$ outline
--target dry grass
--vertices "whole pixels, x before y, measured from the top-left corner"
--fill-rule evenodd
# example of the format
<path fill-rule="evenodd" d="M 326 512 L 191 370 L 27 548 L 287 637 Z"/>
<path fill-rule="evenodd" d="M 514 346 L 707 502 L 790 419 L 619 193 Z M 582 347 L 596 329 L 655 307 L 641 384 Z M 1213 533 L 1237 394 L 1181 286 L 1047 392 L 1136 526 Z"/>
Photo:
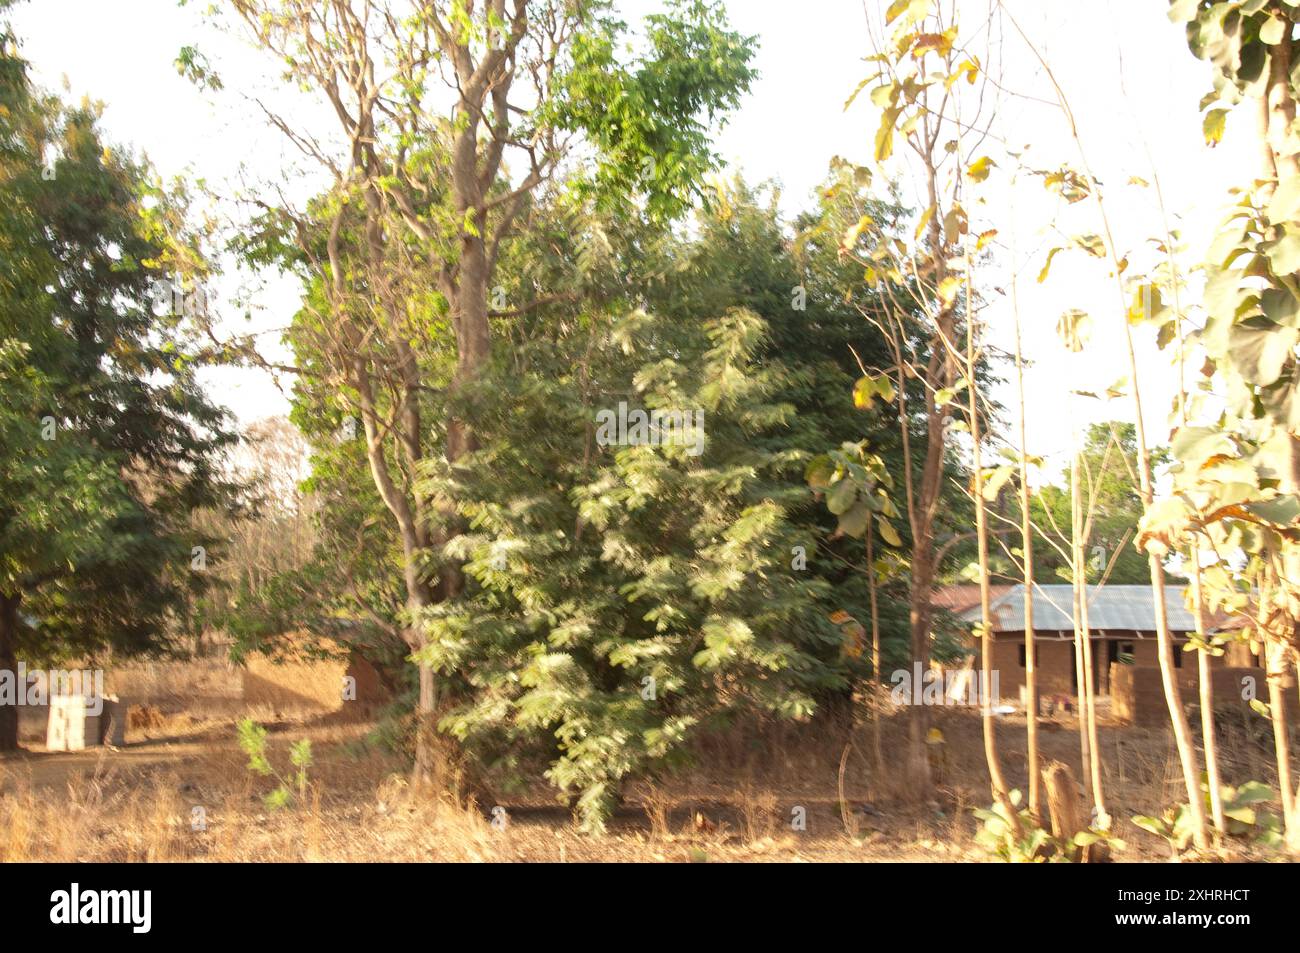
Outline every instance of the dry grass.
<path fill-rule="evenodd" d="M 744 724 L 696 744 L 694 771 L 633 785 L 604 838 L 583 836 L 552 790 L 541 788 L 491 805 L 411 793 L 402 759 L 361 743 L 369 725 L 322 718 L 274 719 L 275 711 L 252 711 L 270 724 L 270 758 L 283 765 L 291 741 L 310 738 L 316 758 L 306 799 L 274 812 L 262 800 L 274 784 L 249 772 L 235 741 L 233 715 L 171 713 L 143 739 L 138 732 L 125 749 L 0 758 L 0 861 L 599 861 L 986 860 L 974 843 L 970 808 L 990 802 L 977 713 L 939 708 L 933 718 L 946 740 L 935 761 L 942 779 L 933 801 L 916 806 L 897 798 L 906 733 L 906 713 L 892 713 L 881 722 L 883 764 L 876 771 L 869 728 L 844 711 L 807 726 L 769 722 Z M 1181 777 L 1166 732 L 1105 725 L 1101 733 L 1110 806 L 1129 848 L 1121 860 L 1164 860 L 1165 843 L 1130 825 L 1136 813 L 1155 813 L 1181 799 Z M 1251 776 L 1267 781 L 1267 758 L 1252 753 L 1248 725 L 1237 738 L 1225 725 L 1225 779 L 1236 784 Z M 1023 719 L 1010 717 L 999 722 L 999 738 L 1009 784 L 1025 785 Z M 1043 756 L 1078 764 L 1078 735 L 1064 719 L 1042 731 Z M 492 808 L 503 806 L 507 814 L 493 825 Z M 799 815 L 807 820 L 803 831 L 791 823 Z"/>

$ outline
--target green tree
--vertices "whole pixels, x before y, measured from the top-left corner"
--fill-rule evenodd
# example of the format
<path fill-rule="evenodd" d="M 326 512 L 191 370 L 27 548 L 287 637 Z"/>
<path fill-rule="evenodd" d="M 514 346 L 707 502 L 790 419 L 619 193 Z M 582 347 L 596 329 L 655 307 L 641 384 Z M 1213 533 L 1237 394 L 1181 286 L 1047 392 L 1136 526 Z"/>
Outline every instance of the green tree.
<path fill-rule="evenodd" d="M 632 35 L 604 0 L 519 0 L 307 4 L 277 0 L 231 0 L 230 8 L 297 86 L 321 94 L 338 122 L 334 142 L 321 142 L 284 116 L 276 124 L 333 182 L 307 209 L 262 206 L 262 233 L 247 245 L 250 261 L 285 263 L 303 276 L 309 292 L 292 334 L 303 372 L 334 413 L 359 418 L 370 475 L 399 536 L 405 593 L 402 632 L 413 655 L 425 646 L 422 630 L 411 621 L 426 608 L 461 593 L 464 581 L 459 562 L 444 555 L 460 529 L 455 498 L 423 499 L 412 491 L 420 469 L 439 456 L 453 465 L 477 449 L 475 381 L 493 368 L 494 346 L 514 320 L 565 293 L 551 288 L 537 298 L 510 298 L 498 269 L 548 181 L 585 168 L 584 191 L 604 208 L 639 209 L 652 223 L 670 219 L 686 209 L 703 171 L 712 165 L 711 124 L 733 107 L 751 80 L 752 41 L 730 31 L 720 5 L 699 0 L 674 0 L 665 13 L 648 17 L 635 54 L 621 54 Z M 432 777 L 430 737 L 438 690 L 431 668 L 420 670 L 421 727 L 414 774 L 420 782 Z"/>
<path fill-rule="evenodd" d="M 150 181 L 147 168 L 100 140 L 92 107 L 70 109 L 31 88 L 13 33 L 0 26 L 0 268 L 0 669 L 12 672 L 19 656 L 36 661 L 115 649 L 132 652 L 166 647 L 173 613 L 209 581 L 202 566 L 216 555 L 214 541 L 193 530 L 191 515 L 202 508 L 231 506 L 237 489 L 220 476 L 223 455 L 234 441 L 225 412 L 207 402 L 200 389 L 183 313 L 154 314 L 177 269 L 199 262 L 193 246 L 181 237 L 182 207 Z M 0 750 L 16 746 L 16 708 L 0 704 Z"/>
<path fill-rule="evenodd" d="M 1136 439 L 1133 424 L 1114 421 L 1090 425 L 1080 452 L 1081 494 L 1090 532 L 1084 542 L 1088 582 L 1144 586 L 1150 582 L 1146 557 L 1134 544 L 1144 508 L 1136 475 L 1137 455 Z M 1035 549 L 1035 581 L 1042 583 L 1070 581 L 1071 483 L 1068 469 L 1060 486 L 1047 484 L 1032 495 L 1030 511 L 1039 542 Z M 1163 463 L 1166 455 L 1153 452 L 1153 462 Z M 1017 500 L 1014 513 L 1020 512 Z"/>

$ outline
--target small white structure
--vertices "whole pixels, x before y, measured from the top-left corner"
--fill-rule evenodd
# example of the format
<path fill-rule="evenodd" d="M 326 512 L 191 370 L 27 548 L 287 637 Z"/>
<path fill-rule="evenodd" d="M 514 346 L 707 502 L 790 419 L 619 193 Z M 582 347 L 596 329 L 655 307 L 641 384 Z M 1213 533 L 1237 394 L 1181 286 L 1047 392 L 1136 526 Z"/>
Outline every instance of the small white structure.
<path fill-rule="evenodd" d="M 51 751 L 74 751 L 104 744 L 119 746 L 125 744 L 125 720 L 126 706 L 115 696 L 100 698 L 88 698 L 80 694 L 56 695 L 50 698 L 46 748 Z"/>

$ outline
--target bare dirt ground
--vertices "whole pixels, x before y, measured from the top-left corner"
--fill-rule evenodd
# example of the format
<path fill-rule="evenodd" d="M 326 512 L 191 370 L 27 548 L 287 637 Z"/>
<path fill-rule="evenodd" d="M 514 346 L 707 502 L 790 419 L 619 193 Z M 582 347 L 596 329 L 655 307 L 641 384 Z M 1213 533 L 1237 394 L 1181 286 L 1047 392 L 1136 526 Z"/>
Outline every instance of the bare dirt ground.
<path fill-rule="evenodd" d="M 979 714 L 966 709 L 935 709 L 934 716 L 945 742 L 934 750 L 939 792 L 931 802 L 915 806 L 899 798 L 897 771 L 905 741 L 905 715 L 897 713 L 882 721 L 880 771 L 875 770 L 871 726 L 851 727 L 847 712 L 806 725 L 750 725 L 698 744 L 694 768 L 659 783 L 632 784 L 605 837 L 584 836 L 550 788 L 489 796 L 498 803 L 462 803 L 410 794 L 403 759 L 366 739 L 374 724 L 334 714 L 247 713 L 269 728 L 271 761 L 287 775 L 289 744 L 310 738 L 315 761 L 306 793 L 284 809 L 269 810 L 263 798 L 277 783 L 250 771 L 236 741 L 237 710 L 223 698 L 210 705 L 174 705 L 148 728 L 132 729 L 126 747 L 67 753 L 32 749 L 0 759 L 0 860 L 393 861 L 989 861 L 975 841 L 971 808 L 989 806 Z M 1170 856 L 1164 841 L 1132 825 L 1132 815 L 1157 812 L 1183 798 L 1176 759 L 1166 731 L 1123 727 L 1107 722 L 1101 731 L 1109 809 L 1126 844 L 1117 861 L 1162 861 Z M 1245 735 L 1227 741 L 1226 780 L 1266 779 L 1267 750 Z M 1080 773 L 1077 725 L 1062 715 L 1043 725 L 1044 759 L 1060 759 Z M 1024 787 L 1024 717 L 999 718 L 998 735 L 1009 784 Z M 1228 860 L 1251 856 L 1238 850 Z"/>

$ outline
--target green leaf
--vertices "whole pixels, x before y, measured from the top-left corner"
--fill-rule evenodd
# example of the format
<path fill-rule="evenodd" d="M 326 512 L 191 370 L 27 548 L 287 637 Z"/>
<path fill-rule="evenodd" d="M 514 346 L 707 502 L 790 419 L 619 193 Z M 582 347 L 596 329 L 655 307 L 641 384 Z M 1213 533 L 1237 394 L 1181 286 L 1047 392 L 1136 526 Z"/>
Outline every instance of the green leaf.
<path fill-rule="evenodd" d="M 1275 797 L 1273 790 L 1268 786 L 1258 781 L 1251 780 L 1244 783 L 1237 790 L 1232 800 L 1239 804 L 1250 804 L 1265 803 L 1273 801 Z"/>
<path fill-rule="evenodd" d="M 1300 330 L 1276 325 L 1266 319 L 1258 318 L 1236 324 L 1228 332 L 1229 351 L 1228 358 L 1234 369 L 1253 386 L 1267 387 L 1275 383 L 1281 375 L 1284 364 L 1291 356 L 1296 345 L 1300 340 Z"/>
<path fill-rule="evenodd" d="M 291 745 L 290 752 L 290 761 L 293 766 L 301 768 L 311 767 L 313 763 L 312 754 L 312 748 L 310 739 L 303 739 Z"/>
<path fill-rule="evenodd" d="M 1094 257 L 1100 258 L 1105 257 L 1106 251 L 1106 247 L 1104 241 L 1100 236 L 1093 234 L 1087 234 L 1083 235 L 1075 236 L 1072 240 L 1076 245 Z"/>
<path fill-rule="evenodd" d="M 1182 462 L 1185 468 L 1191 471 L 1197 471 L 1212 457 L 1223 455 L 1232 455 L 1235 451 L 1235 444 L 1229 436 L 1217 428 L 1182 427 L 1175 434 L 1171 442 L 1171 450 L 1175 458 Z"/>
<path fill-rule="evenodd" d="M 1167 838 L 1171 835 L 1164 822 L 1157 818 L 1141 815 L 1132 817 L 1133 824 L 1142 829 L 1162 837 Z"/>
<path fill-rule="evenodd" d="M 1254 515 L 1279 527 L 1293 527 L 1300 522 L 1300 499 L 1293 495 L 1288 495 L 1265 501 L 1249 504 L 1245 508 Z"/>
<path fill-rule="evenodd" d="M 1274 274 L 1281 277 L 1289 277 L 1300 270 L 1300 234 L 1292 234 L 1289 230 L 1281 238 L 1265 244 L 1264 250 Z"/>
<path fill-rule="evenodd" d="M 852 480 L 845 478 L 834 484 L 827 494 L 827 507 L 832 514 L 839 515 L 846 513 L 853 504 L 858 492 L 857 487 Z"/>
<path fill-rule="evenodd" d="M 1276 324 L 1293 328 L 1300 327 L 1300 303 L 1292 292 L 1284 288 L 1271 288 L 1264 291 L 1261 297 L 1261 307 L 1266 317 Z"/>
<path fill-rule="evenodd" d="M 836 465 L 828 454 L 823 454 L 814 458 L 808 465 L 805 472 L 805 478 L 812 490 L 820 492 L 826 490 L 830 485 L 836 469 Z"/>
<path fill-rule="evenodd" d="M 868 528 L 871 517 L 871 508 L 864 502 L 859 500 L 847 512 L 840 516 L 838 524 L 838 530 L 840 534 L 854 538 L 861 538 Z"/>

